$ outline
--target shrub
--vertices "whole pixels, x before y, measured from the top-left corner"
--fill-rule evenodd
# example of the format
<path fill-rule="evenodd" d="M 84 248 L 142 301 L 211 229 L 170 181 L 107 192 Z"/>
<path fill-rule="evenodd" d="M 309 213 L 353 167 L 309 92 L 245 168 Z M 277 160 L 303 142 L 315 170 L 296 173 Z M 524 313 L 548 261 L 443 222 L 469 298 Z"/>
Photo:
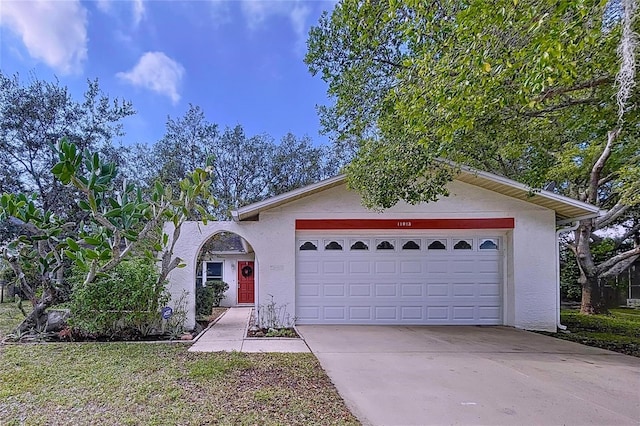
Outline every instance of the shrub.
<path fill-rule="evenodd" d="M 213 306 L 217 307 L 225 296 L 224 294 L 229 288 L 228 284 L 222 281 L 214 280 L 206 281 L 206 286 L 202 286 L 200 285 L 196 286 L 196 315 L 201 316 L 206 316 L 211 315 Z"/>
<path fill-rule="evenodd" d="M 81 281 L 83 274 L 79 273 L 73 275 L 75 283 L 70 305 L 71 310 L 70 325 L 84 333 L 112 337 L 116 336 L 127 337 L 147 336 L 156 330 L 160 323 L 160 310 L 169 300 L 169 295 L 165 290 L 164 283 L 158 283 L 159 275 L 153 263 L 146 259 L 133 259 L 124 261 L 104 276 L 98 278 L 92 283 L 85 285 Z"/>

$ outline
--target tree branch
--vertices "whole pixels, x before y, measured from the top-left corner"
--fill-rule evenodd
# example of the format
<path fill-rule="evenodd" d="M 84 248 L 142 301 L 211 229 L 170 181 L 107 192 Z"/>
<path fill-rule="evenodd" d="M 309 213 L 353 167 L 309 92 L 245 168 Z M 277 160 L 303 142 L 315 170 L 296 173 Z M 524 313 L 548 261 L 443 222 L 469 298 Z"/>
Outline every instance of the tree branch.
<path fill-rule="evenodd" d="M 603 215 L 595 219 L 595 225 L 597 229 L 601 229 L 611 224 L 621 216 L 626 213 L 630 206 L 623 204 L 620 200 L 616 204 Z"/>
<path fill-rule="evenodd" d="M 600 156 L 592 168 L 590 175 L 589 185 L 587 191 L 587 201 L 590 203 L 595 205 L 597 201 L 598 183 L 600 179 L 602 171 L 607 161 L 611 154 L 613 142 L 616 140 L 620 133 L 621 129 L 620 126 L 608 132 L 607 137 L 607 142 Z"/>
<path fill-rule="evenodd" d="M 616 277 L 632 265 L 640 256 L 632 256 L 618 263 L 607 270 L 602 272 L 600 276 L 601 279 L 607 279 Z"/>
<path fill-rule="evenodd" d="M 629 258 L 636 257 L 640 255 L 640 246 L 639 246 L 619 254 L 596 266 L 596 271 L 598 275 L 600 275 L 612 268 L 617 264 L 624 261 Z"/>
<path fill-rule="evenodd" d="M 637 223 L 637 224 L 630 228 L 622 235 L 614 239 L 616 245 L 615 246 L 616 249 L 620 247 L 624 242 L 627 239 L 640 231 L 640 223 Z"/>
<path fill-rule="evenodd" d="M 557 95 L 569 93 L 581 90 L 590 88 L 594 88 L 612 82 L 613 80 L 611 76 L 601 76 L 603 77 L 598 77 L 571 87 L 561 87 L 549 88 L 543 91 L 541 95 L 535 100 L 538 102 L 542 102 Z"/>
<path fill-rule="evenodd" d="M 590 104 L 599 102 L 598 98 L 592 97 L 588 98 L 580 99 L 573 99 L 535 111 L 524 112 L 523 115 L 527 117 L 540 117 L 552 112 L 578 105 Z"/>

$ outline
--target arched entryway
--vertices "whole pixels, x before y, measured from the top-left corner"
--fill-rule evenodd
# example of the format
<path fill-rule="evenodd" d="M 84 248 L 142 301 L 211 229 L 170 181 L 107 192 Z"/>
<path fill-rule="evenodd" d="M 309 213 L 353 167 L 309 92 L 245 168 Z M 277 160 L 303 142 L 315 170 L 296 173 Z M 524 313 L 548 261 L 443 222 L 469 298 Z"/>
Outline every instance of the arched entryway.
<path fill-rule="evenodd" d="M 202 245 L 197 254 L 194 282 L 197 294 L 198 288 L 206 286 L 207 282 L 224 281 L 229 287 L 220 303 L 221 306 L 254 305 L 256 298 L 256 285 L 257 267 L 254 250 L 250 243 L 241 236 L 231 231 L 220 231 L 211 235 Z"/>

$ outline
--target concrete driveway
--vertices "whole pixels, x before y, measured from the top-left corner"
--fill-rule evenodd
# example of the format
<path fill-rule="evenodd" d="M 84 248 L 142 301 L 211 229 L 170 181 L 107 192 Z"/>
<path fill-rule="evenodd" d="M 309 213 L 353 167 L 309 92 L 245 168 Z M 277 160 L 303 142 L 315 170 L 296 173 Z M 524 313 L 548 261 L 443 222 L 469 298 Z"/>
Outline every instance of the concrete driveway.
<path fill-rule="evenodd" d="M 366 425 L 446 425 L 451 424 L 474 425 L 636 425 L 640 424 L 640 359 L 506 327 L 318 326 L 298 326 L 299 330 L 352 411 Z"/>

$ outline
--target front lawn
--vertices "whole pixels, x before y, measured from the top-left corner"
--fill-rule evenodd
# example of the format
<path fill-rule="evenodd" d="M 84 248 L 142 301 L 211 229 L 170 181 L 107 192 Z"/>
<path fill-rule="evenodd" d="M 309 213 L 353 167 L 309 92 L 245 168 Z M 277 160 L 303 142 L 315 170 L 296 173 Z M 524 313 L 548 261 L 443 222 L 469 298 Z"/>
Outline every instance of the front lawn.
<path fill-rule="evenodd" d="M 313 354 L 188 353 L 188 345 L 164 343 L 50 343 L 46 344 L 14 344 L 0 345 L 0 425 L 88 424 L 148 425 L 259 424 L 357 424 Z M 4 334 L 17 323 L 9 324 L 8 306 L 0 305 L 0 334 Z"/>
<path fill-rule="evenodd" d="M 566 325 L 570 333 L 555 333 L 554 337 L 565 339 L 630 355 L 640 357 L 640 310 L 629 308 L 610 309 L 610 315 L 582 315 L 576 310 L 562 310 L 561 315 L 561 323 Z"/>
<path fill-rule="evenodd" d="M 4 303 L 0 304 L 0 342 L 8 334 L 12 332 L 20 323 L 24 319 L 23 315 L 15 303 L 11 302 L 12 303 Z"/>

